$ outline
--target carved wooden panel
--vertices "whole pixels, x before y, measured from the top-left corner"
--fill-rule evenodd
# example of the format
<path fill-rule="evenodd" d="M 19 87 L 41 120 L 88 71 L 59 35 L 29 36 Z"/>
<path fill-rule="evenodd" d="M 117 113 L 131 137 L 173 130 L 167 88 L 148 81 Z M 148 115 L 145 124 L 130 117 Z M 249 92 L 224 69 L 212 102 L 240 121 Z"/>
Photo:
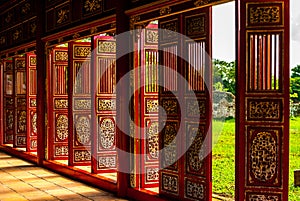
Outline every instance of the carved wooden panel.
<path fill-rule="evenodd" d="M 4 126 L 3 144 L 13 144 L 13 136 L 15 124 L 15 118 L 14 120 L 15 114 L 15 108 L 14 87 L 13 65 L 12 60 L 7 60 L 5 61 L 4 62 L 4 69 L 3 73 L 4 87 L 3 94 L 4 106 L 5 110 L 3 110 Z"/>
<path fill-rule="evenodd" d="M 282 182 L 280 178 L 281 176 L 281 165 L 279 161 L 281 161 L 281 150 L 282 138 L 281 140 L 282 132 L 282 128 L 271 128 L 249 127 L 247 130 L 247 151 L 248 149 L 247 160 L 248 166 L 247 185 L 252 186 L 259 186 L 263 184 L 265 186 L 281 186 Z"/>
<path fill-rule="evenodd" d="M 68 148 L 69 128 L 69 121 L 68 110 L 69 104 L 67 91 L 68 87 L 67 81 L 69 76 L 68 75 L 68 49 L 64 47 L 54 47 L 49 55 L 48 61 L 52 61 L 47 64 L 51 67 L 48 68 L 48 84 L 49 88 L 48 95 L 49 97 L 48 102 L 49 106 L 48 117 L 48 122 L 50 123 L 48 135 L 49 146 L 48 155 L 49 159 L 52 160 L 61 159 L 66 160 L 69 152 Z"/>
<path fill-rule="evenodd" d="M 31 34 L 33 23 L 36 19 L 36 0 L 22 0 L 24 1 L 12 2 L 8 2 L 1 7 L 3 11 L 0 15 L 1 20 L 0 27 L 1 25 L 0 38 L 0 42 L 1 46 L 0 49 L 6 49 L 10 47 L 14 46 L 26 41 L 34 39 L 32 32 Z"/>
<path fill-rule="evenodd" d="M 289 121 L 289 69 L 289 25 L 289 1 L 285 0 L 274 1 L 272 0 L 256 1 L 248 0 L 239 0 L 238 5 L 240 5 L 239 11 L 238 24 L 239 29 L 238 36 L 238 45 L 237 92 L 239 95 L 236 101 L 237 105 L 237 114 L 239 121 L 237 124 L 237 140 L 236 175 L 237 180 L 236 187 L 236 200 L 288 200 L 288 179 Z"/>
<path fill-rule="evenodd" d="M 71 1 L 62 1 L 65 3 L 59 4 L 61 1 L 60 2 L 56 1 L 58 5 L 54 7 L 48 7 L 50 8 L 46 10 L 46 31 L 50 31 L 66 25 L 71 23 L 72 19 Z"/>
<path fill-rule="evenodd" d="M 28 131 L 27 124 L 27 96 L 28 82 L 27 73 L 26 62 L 25 57 L 15 57 L 13 60 L 15 78 L 14 86 L 15 88 L 15 95 L 14 95 L 16 105 L 15 112 L 15 121 L 16 123 L 14 133 L 14 147 L 19 147 L 26 148 L 27 140 L 27 129 Z"/>
<path fill-rule="evenodd" d="M 68 100 L 72 102 L 70 105 L 72 108 L 72 116 L 68 123 L 70 123 L 69 128 L 72 135 L 70 135 L 69 141 L 71 141 L 69 148 L 69 153 L 73 153 L 69 155 L 69 165 L 73 166 L 80 165 L 91 165 L 91 142 L 92 138 L 91 121 L 91 111 L 92 107 L 91 102 L 91 69 L 90 65 L 91 49 L 91 42 L 69 42 L 69 55 L 70 73 L 71 81 L 69 86 L 70 90 L 69 91 L 71 98 Z"/>
<path fill-rule="evenodd" d="M 281 99 L 263 99 L 251 98 L 253 99 L 248 98 L 247 101 L 247 120 L 250 121 L 260 121 L 258 122 L 265 121 L 276 121 L 281 122 L 283 118 L 283 100 Z"/>
<path fill-rule="evenodd" d="M 94 62 L 95 66 L 92 69 L 94 84 L 94 95 L 93 104 L 96 104 L 91 108 L 95 108 L 95 119 L 93 119 L 94 130 L 93 139 L 96 142 L 93 148 L 93 157 L 97 160 L 93 160 L 92 165 L 92 171 L 95 173 L 107 172 L 112 173 L 116 172 L 117 165 L 116 138 L 117 140 L 115 120 L 116 110 L 116 101 L 115 97 L 116 77 L 116 42 L 114 38 L 110 36 L 95 36 L 93 42 L 96 49 L 95 53 Z"/>
<path fill-rule="evenodd" d="M 160 193 L 168 197 L 183 200 L 211 200 L 211 120 L 212 114 L 210 93 L 211 91 L 211 70 L 209 56 L 211 53 L 211 41 L 210 37 L 211 27 L 211 6 L 197 10 L 188 12 L 172 17 L 164 19 L 159 22 L 161 28 L 166 30 L 161 32 L 160 45 L 162 49 L 161 57 L 161 64 L 175 71 L 176 73 L 167 70 L 161 71 L 161 77 L 163 81 L 164 89 L 160 88 L 160 104 L 163 109 L 167 119 L 160 134 L 160 148 L 163 149 L 161 157 L 161 164 L 163 168 L 160 172 Z M 190 38 L 179 37 L 169 30 L 177 30 Z M 176 175 L 179 182 L 175 182 L 175 180 L 163 175 L 165 174 Z M 178 58 L 182 51 L 185 62 Z M 180 81 L 179 75 L 183 76 L 186 80 Z M 178 97 L 176 97 L 169 91 L 175 92 Z"/>
<path fill-rule="evenodd" d="M 152 21 L 143 29 L 134 35 L 135 46 L 134 59 L 134 74 L 132 74 L 132 80 L 134 83 L 134 100 L 132 106 L 132 114 L 135 124 L 144 129 L 133 128 L 131 132 L 134 137 L 138 139 L 133 143 L 131 147 L 140 157 L 132 158 L 133 162 L 132 164 L 133 174 L 137 174 L 132 183 L 143 188 L 151 188 L 159 186 L 159 123 L 158 119 L 159 105 L 158 92 L 159 88 L 158 81 L 158 70 L 159 72 L 158 63 L 159 56 L 158 45 L 158 25 L 156 21 Z"/>
<path fill-rule="evenodd" d="M 81 0 L 82 2 L 82 17 L 86 17 L 91 16 L 102 13 L 103 12 L 103 8 L 104 4 L 103 6 L 104 1 L 102 0 Z"/>
<path fill-rule="evenodd" d="M 36 62 L 36 55 L 31 53 L 27 53 L 26 56 L 26 61 L 27 81 L 28 79 L 27 88 L 27 97 L 26 95 L 27 103 L 27 122 L 28 120 L 27 128 L 27 148 L 26 146 L 27 151 L 36 151 L 37 149 L 37 120 L 36 105 L 37 83 Z"/>

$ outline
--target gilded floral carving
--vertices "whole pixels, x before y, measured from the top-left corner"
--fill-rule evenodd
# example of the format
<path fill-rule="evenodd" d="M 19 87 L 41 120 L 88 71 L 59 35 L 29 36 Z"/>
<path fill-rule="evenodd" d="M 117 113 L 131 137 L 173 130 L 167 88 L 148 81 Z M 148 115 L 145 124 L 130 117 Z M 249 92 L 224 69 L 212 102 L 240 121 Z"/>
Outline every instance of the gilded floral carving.
<path fill-rule="evenodd" d="M 26 99 L 24 98 L 18 98 L 17 101 L 17 106 L 20 106 L 18 107 L 22 106 L 26 107 Z"/>
<path fill-rule="evenodd" d="M 91 134 L 90 129 L 90 120 L 89 118 L 84 116 L 81 116 L 77 118 L 75 123 L 76 133 L 76 137 L 78 142 L 84 145 L 90 143 Z"/>
<path fill-rule="evenodd" d="M 75 57 L 86 57 L 90 55 L 91 51 L 91 47 L 81 46 L 75 46 L 74 49 L 74 53 Z"/>
<path fill-rule="evenodd" d="M 55 146 L 55 156 L 68 156 L 68 146 Z"/>
<path fill-rule="evenodd" d="M 113 120 L 109 118 L 106 118 L 101 121 L 99 131 L 100 144 L 101 148 L 106 149 L 113 149 L 115 144 L 115 124 Z"/>
<path fill-rule="evenodd" d="M 252 119 L 258 120 L 271 119 L 277 120 L 279 119 L 281 115 L 280 112 L 282 108 L 281 109 L 281 105 L 279 101 L 249 101 L 249 118 Z"/>
<path fill-rule="evenodd" d="M 177 21 L 173 21 L 164 23 L 161 24 L 162 32 L 162 39 L 164 40 L 168 40 L 177 38 L 178 34 L 177 32 L 178 26 Z"/>
<path fill-rule="evenodd" d="M 146 113 L 157 113 L 159 109 L 159 107 L 158 100 L 150 99 L 146 99 Z"/>
<path fill-rule="evenodd" d="M 13 124 L 14 120 L 13 111 L 11 110 L 6 110 L 6 114 L 7 128 L 8 130 L 12 130 L 13 128 Z"/>
<path fill-rule="evenodd" d="M 146 29 L 146 43 L 153 44 L 157 44 L 158 42 L 158 31 L 149 29 Z"/>
<path fill-rule="evenodd" d="M 57 18 L 58 18 L 56 22 L 58 23 L 56 24 L 61 24 L 67 21 L 68 19 L 69 21 L 69 10 L 67 9 L 60 9 L 57 13 Z"/>
<path fill-rule="evenodd" d="M 201 16 L 190 17 L 186 19 L 187 24 L 187 28 L 186 28 L 188 37 L 189 36 L 194 35 L 201 35 L 205 34 L 205 16 L 203 15 L 199 15 Z"/>
<path fill-rule="evenodd" d="M 68 119 L 67 115 L 59 115 L 56 121 L 56 135 L 58 139 L 58 140 L 63 141 L 66 139 L 67 139 L 68 135 Z"/>
<path fill-rule="evenodd" d="M 17 68 L 25 68 L 25 59 L 17 59 L 15 62 Z"/>
<path fill-rule="evenodd" d="M 203 152 L 203 148 L 204 132 L 204 128 L 197 125 L 198 126 L 192 125 L 188 125 L 187 128 L 187 132 L 189 136 L 187 137 L 188 141 L 188 142 L 187 146 L 189 146 L 189 148 L 186 154 L 187 154 L 187 170 L 190 171 L 200 173 L 201 168 L 203 165 L 203 161 L 202 161 L 205 156 Z"/>
<path fill-rule="evenodd" d="M 55 108 L 58 109 L 67 109 L 68 107 L 68 100 L 64 99 L 56 99 L 55 102 Z"/>
<path fill-rule="evenodd" d="M 66 51 L 55 51 L 55 61 L 68 61 L 68 52 Z"/>
<path fill-rule="evenodd" d="M 160 14 L 161 16 L 166 15 L 171 13 L 172 9 L 168 6 L 169 7 L 164 7 L 160 9 Z"/>
<path fill-rule="evenodd" d="M 13 40 L 17 40 L 21 38 L 22 36 L 22 30 L 16 30 L 13 34 Z"/>
<path fill-rule="evenodd" d="M 150 126 L 147 129 L 147 146 L 148 150 L 147 150 L 151 157 L 151 158 L 156 159 L 158 159 L 159 152 L 159 139 L 158 134 L 159 128 L 159 123 L 157 122 L 151 122 Z"/>
<path fill-rule="evenodd" d="M 27 114 L 26 111 L 18 111 L 18 122 L 17 120 L 18 127 L 17 131 L 18 133 L 22 132 L 26 132 L 26 121 L 27 123 L 26 119 L 27 121 L 26 114 Z"/>
<path fill-rule="evenodd" d="M 130 19 L 130 26 L 132 31 L 134 29 L 134 25 L 138 22 L 140 21 L 140 16 L 131 16 Z"/>
<path fill-rule="evenodd" d="M 32 132 L 34 134 L 38 133 L 37 132 L 37 113 L 35 112 L 32 116 L 31 122 Z"/>
<path fill-rule="evenodd" d="M 99 111 L 111 111 L 116 110 L 116 101 L 113 99 L 99 99 L 98 102 L 98 107 Z"/>
<path fill-rule="evenodd" d="M 187 108 L 187 116 L 192 117 L 199 117 L 200 114 L 200 118 L 205 118 L 206 112 L 206 105 L 204 100 L 200 100 L 188 99 L 187 102 L 186 106 Z"/>
<path fill-rule="evenodd" d="M 13 103 L 14 103 L 12 98 L 6 98 L 6 104 L 9 105 L 13 105 Z"/>
<path fill-rule="evenodd" d="M 90 161 L 91 159 L 91 153 L 89 151 L 85 150 L 75 150 L 74 153 L 74 160 L 75 162 Z"/>
<path fill-rule="evenodd" d="M 164 174 L 162 174 L 162 189 L 166 191 L 169 191 L 173 193 L 178 193 L 178 177 L 176 176 Z"/>
<path fill-rule="evenodd" d="M 172 165 L 176 162 L 177 158 L 177 149 L 176 142 L 177 128 L 177 124 L 173 122 L 167 122 L 163 131 L 163 145 L 164 149 L 163 154 L 163 166 L 167 167 Z"/>
<path fill-rule="evenodd" d="M 84 9 L 86 13 L 91 13 L 101 10 L 101 2 L 103 1 L 99 0 L 85 0 L 84 5 Z"/>
<path fill-rule="evenodd" d="M 250 24 L 255 24 L 272 23 L 280 23 L 281 18 L 280 13 L 281 7 L 276 5 L 272 6 L 271 5 L 269 6 L 251 6 L 249 12 L 249 18 Z"/>
<path fill-rule="evenodd" d="M 194 3 L 195 6 L 197 7 L 205 5 L 209 3 L 210 3 L 211 0 L 196 0 Z"/>
<path fill-rule="evenodd" d="M 162 102 L 162 106 L 164 109 L 166 113 L 166 114 L 170 115 L 174 115 L 178 114 L 177 105 L 177 100 L 175 99 L 163 99 Z"/>
<path fill-rule="evenodd" d="M 282 200 L 278 197 L 280 196 L 274 195 L 260 195 L 262 194 L 258 195 L 260 194 L 254 195 L 256 194 L 252 194 L 249 196 L 249 200 L 252 201 L 279 201 Z"/>
<path fill-rule="evenodd" d="M 189 180 L 186 180 L 186 191 L 185 193 L 187 197 L 192 198 L 198 200 L 204 200 L 205 196 L 205 187 L 204 185 L 200 183 L 196 183 Z"/>
<path fill-rule="evenodd" d="M 37 102 L 36 99 L 31 99 L 30 102 L 30 106 L 32 107 L 36 107 L 37 106 Z"/>
<path fill-rule="evenodd" d="M 277 173 L 277 169 L 278 157 L 277 159 L 278 151 L 276 139 L 272 136 L 273 135 L 269 132 L 261 132 L 256 135 L 251 144 L 250 151 L 250 163 L 251 171 L 256 179 L 260 181 L 265 182 L 271 180 Z"/>
<path fill-rule="evenodd" d="M 30 66 L 36 66 L 37 62 L 36 57 L 30 57 Z"/>
<path fill-rule="evenodd" d="M 154 168 L 148 167 L 146 170 L 146 177 L 148 182 L 153 182 L 158 180 L 159 178 L 159 170 L 158 168 Z"/>
<path fill-rule="evenodd" d="M 26 3 L 21 9 L 21 13 L 25 15 L 27 15 L 31 10 L 31 5 L 28 3 Z"/>
<path fill-rule="evenodd" d="M 115 53 L 116 51 L 116 43 L 112 41 L 98 41 L 98 52 L 101 53 Z"/>
<path fill-rule="evenodd" d="M 116 166 L 116 157 L 114 156 L 102 156 L 98 158 L 98 168 L 100 169 L 111 168 L 115 168 Z"/>
<path fill-rule="evenodd" d="M 87 110 L 91 109 L 91 100 L 81 100 L 75 99 L 74 103 L 76 111 L 77 110 Z"/>
<path fill-rule="evenodd" d="M 8 24 L 11 22 L 13 14 L 9 12 L 8 14 L 7 12 L 7 15 L 5 19 L 5 22 Z"/>
<path fill-rule="evenodd" d="M 36 32 L 36 30 L 37 26 L 35 22 L 33 23 L 31 23 L 30 26 L 30 30 L 31 34 L 35 34 Z"/>

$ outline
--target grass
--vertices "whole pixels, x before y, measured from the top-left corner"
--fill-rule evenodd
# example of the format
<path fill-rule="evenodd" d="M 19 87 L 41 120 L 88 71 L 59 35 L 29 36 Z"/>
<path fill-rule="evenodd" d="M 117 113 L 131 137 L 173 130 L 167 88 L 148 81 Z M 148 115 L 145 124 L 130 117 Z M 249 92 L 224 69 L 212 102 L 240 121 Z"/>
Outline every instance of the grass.
<path fill-rule="evenodd" d="M 214 140 L 213 151 L 213 193 L 232 198 L 234 197 L 235 167 L 234 159 L 235 155 L 235 120 L 231 119 L 224 122 L 215 120 L 213 122 L 213 136 Z M 300 187 L 294 187 L 294 173 L 293 173 L 295 169 L 300 169 L 300 145 L 299 141 L 300 137 L 300 117 L 290 119 L 290 161 L 289 184 L 289 201 L 300 201 Z"/>

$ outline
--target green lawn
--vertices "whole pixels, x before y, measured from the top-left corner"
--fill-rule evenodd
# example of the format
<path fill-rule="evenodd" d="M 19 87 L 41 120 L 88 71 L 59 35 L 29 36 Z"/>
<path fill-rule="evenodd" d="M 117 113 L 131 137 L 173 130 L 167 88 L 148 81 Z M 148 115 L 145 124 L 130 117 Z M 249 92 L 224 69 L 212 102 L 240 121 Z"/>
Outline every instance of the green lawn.
<path fill-rule="evenodd" d="M 214 139 L 213 156 L 213 193 L 228 197 L 234 197 L 234 190 L 235 166 L 234 162 L 235 150 L 235 120 L 234 119 L 223 122 L 219 121 L 213 121 L 213 135 Z M 295 188 L 293 185 L 294 183 L 294 178 L 293 171 L 296 169 L 300 169 L 300 145 L 299 141 L 300 137 L 300 118 L 295 118 L 290 120 L 290 167 L 289 186 L 290 184 L 289 193 L 289 201 L 300 201 L 300 187 Z"/>

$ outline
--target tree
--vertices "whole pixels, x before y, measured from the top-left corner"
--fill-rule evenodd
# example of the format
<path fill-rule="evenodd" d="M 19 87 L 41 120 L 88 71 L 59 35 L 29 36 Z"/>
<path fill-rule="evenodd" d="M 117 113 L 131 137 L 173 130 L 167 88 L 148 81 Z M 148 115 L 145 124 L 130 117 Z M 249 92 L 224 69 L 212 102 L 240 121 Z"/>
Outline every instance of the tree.
<path fill-rule="evenodd" d="M 297 66 L 291 69 L 292 75 L 291 73 L 290 86 L 290 96 L 294 103 L 295 102 L 299 102 L 300 100 L 300 65 L 297 65 Z"/>
<path fill-rule="evenodd" d="M 300 65 L 297 65 L 297 66 L 291 69 L 292 74 L 291 75 L 292 78 L 295 78 L 300 77 Z"/>
<path fill-rule="evenodd" d="M 228 62 L 216 59 L 214 59 L 213 62 L 213 79 L 214 87 L 216 90 L 221 89 L 224 91 L 230 92 L 233 94 L 235 94 L 235 85 L 236 81 L 235 77 L 236 61 Z M 224 86 L 220 86 L 220 83 L 224 84 L 222 85 Z"/>

